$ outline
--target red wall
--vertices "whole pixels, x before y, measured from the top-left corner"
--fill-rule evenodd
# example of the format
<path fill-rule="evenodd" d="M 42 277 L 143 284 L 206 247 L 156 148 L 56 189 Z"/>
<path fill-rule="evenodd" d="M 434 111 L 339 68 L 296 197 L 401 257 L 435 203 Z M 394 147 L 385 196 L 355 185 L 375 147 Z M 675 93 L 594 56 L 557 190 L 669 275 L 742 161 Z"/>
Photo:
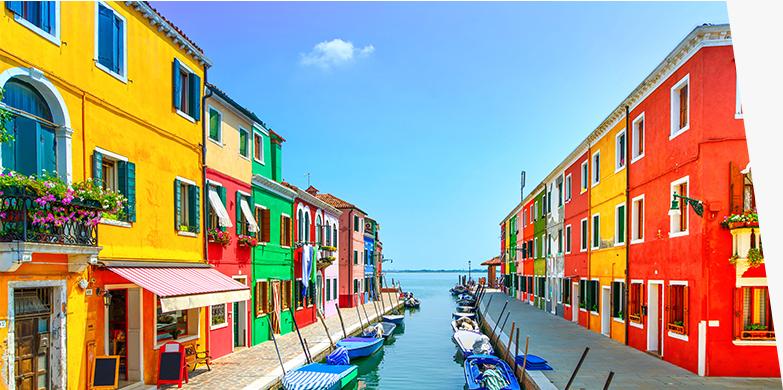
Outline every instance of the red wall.
<path fill-rule="evenodd" d="M 578 282 L 582 278 L 589 278 L 589 251 L 581 252 L 581 219 L 588 218 L 590 205 L 589 198 L 590 185 L 585 192 L 581 194 L 581 164 L 589 158 L 589 149 L 576 159 L 565 169 L 565 176 L 571 175 L 571 200 L 564 203 L 564 227 L 571 224 L 571 252 L 564 255 L 564 278 L 571 277 L 570 283 Z M 578 310 L 578 306 L 574 307 L 564 306 L 563 316 L 570 321 L 572 317 L 572 310 Z M 587 311 L 579 314 L 579 324 L 588 327 L 588 316 Z M 572 290 L 572 303 L 574 303 L 574 296 Z"/>
<path fill-rule="evenodd" d="M 530 209 L 534 203 L 534 199 L 525 204 L 523 209 L 527 212 L 519 214 L 527 215 L 527 224 L 521 222 L 523 227 L 522 230 L 522 236 L 525 243 L 533 239 L 534 233 L 534 224 L 531 220 Z M 527 256 L 523 262 L 522 269 L 525 277 L 534 275 L 534 261 L 529 247 Z M 534 293 L 524 293 L 522 299 L 530 301 L 534 297 Z M 531 286 L 528 286 L 528 290 L 532 290 Z"/>

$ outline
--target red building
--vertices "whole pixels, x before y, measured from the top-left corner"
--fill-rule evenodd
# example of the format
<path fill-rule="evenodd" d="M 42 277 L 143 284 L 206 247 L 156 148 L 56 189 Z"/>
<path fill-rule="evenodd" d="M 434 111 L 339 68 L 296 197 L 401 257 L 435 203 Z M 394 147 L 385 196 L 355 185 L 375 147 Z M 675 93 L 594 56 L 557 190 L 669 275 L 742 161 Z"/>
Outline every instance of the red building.
<path fill-rule="evenodd" d="M 589 161 L 590 149 L 584 142 L 572 154 L 573 161 L 565 168 L 564 201 L 564 289 L 563 293 L 564 305 L 563 317 L 578 323 L 583 326 L 588 327 L 588 314 L 586 310 L 580 310 L 580 303 L 583 303 L 579 293 L 579 283 L 582 278 L 589 280 L 589 246 L 588 224 L 590 209 Z"/>
<path fill-rule="evenodd" d="M 628 344 L 638 349 L 659 355 L 663 359 L 701 375 L 718 376 L 780 376 L 775 346 L 774 328 L 771 319 L 764 266 L 749 266 L 750 248 L 762 257 L 758 227 L 730 230 L 720 225 L 723 218 L 732 214 L 755 210 L 751 177 L 747 168 L 749 159 L 737 87 L 734 57 L 729 26 L 701 26 L 692 32 L 626 101 L 629 106 L 630 149 L 628 235 L 631 239 L 628 251 Z M 674 194 L 694 199 L 689 201 Z"/>
<path fill-rule="evenodd" d="M 535 227 L 533 218 L 531 214 L 535 204 L 535 199 L 533 198 L 523 206 L 522 215 L 522 243 L 521 247 L 523 248 L 521 256 L 523 258 L 521 267 L 522 273 L 522 300 L 532 303 L 534 300 L 534 286 L 533 282 L 534 268 L 534 237 Z"/>
<path fill-rule="evenodd" d="M 316 308 L 317 287 L 315 274 L 316 262 L 313 257 L 317 256 L 316 218 L 323 215 L 322 210 L 316 205 L 306 199 L 305 195 L 310 198 L 314 198 L 294 185 L 286 182 L 281 183 L 297 193 L 293 206 L 294 214 L 294 236 L 295 240 L 294 261 L 294 303 L 295 310 L 294 315 L 296 323 L 301 328 L 317 321 Z M 305 267 L 305 257 L 311 257 L 307 267 Z M 307 255 L 305 251 L 311 252 Z"/>

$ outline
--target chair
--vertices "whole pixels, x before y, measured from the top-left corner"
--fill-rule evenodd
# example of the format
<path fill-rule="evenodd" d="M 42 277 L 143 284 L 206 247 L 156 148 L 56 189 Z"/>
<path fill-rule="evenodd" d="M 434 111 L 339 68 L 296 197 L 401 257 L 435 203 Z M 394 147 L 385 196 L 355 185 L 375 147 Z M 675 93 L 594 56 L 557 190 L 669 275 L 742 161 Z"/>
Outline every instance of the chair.
<path fill-rule="evenodd" d="M 192 365 L 191 373 L 195 371 L 199 364 L 206 365 L 208 370 L 211 371 L 210 364 L 212 358 L 211 357 L 208 350 L 198 351 L 200 344 L 191 344 L 186 346 L 185 353 L 186 351 L 186 358 Z"/>

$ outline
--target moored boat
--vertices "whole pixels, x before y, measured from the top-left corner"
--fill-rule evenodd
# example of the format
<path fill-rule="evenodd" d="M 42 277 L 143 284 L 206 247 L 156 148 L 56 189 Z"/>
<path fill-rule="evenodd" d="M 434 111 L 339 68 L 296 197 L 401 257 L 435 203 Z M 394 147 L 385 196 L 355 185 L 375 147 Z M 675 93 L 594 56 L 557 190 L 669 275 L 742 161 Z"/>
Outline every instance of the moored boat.
<path fill-rule="evenodd" d="M 387 315 L 383 315 L 382 318 L 384 322 L 389 322 L 398 325 L 402 324 L 404 319 L 404 315 L 399 315 L 389 314 Z"/>
<path fill-rule="evenodd" d="M 462 319 L 455 320 L 450 323 L 454 332 L 461 330 L 465 331 L 469 331 L 477 333 L 481 333 L 478 324 L 473 320 L 469 318 L 460 318 Z"/>
<path fill-rule="evenodd" d="M 337 390 L 350 388 L 351 383 L 358 377 L 358 368 L 354 365 L 333 365 L 321 363 L 312 363 L 288 372 L 282 379 L 283 388 L 287 390 L 301 390 L 308 389 Z"/>
<path fill-rule="evenodd" d="M 467 313 L 455 312 L 451 315 L 454 319 L 465 318 L 469 318 L 474 319 L 475 317 L 475 313 Z"/>
<path fill-rule="evenodd" d="M 419 308 L 420 306 L 420 302 L 418 299 L 411 297 L 412 298 L 407 298 L 404 302 L 404 306 L 407 308 Z"/>
<path fill-rule="evenodd" d="M 353 359 L 355 358 L 368 356 L 380 349 L 383 345 L 383 338 L 365 337 L 350 337 L 336 342 L 337 347 L 342 347 L 347 350 L 349 358 Z"/>
<path fill-rule="evenodd" d="M 462 330 L 457 330 L 453 335 L 454 342 L 458 345 L 464 356 L 472 356 L 475 346 L 480 346 L 481 348 L 480 352 L 485 353 L 493 353 L 493 349 L 491 345 L 488 337 L 479 332 L 475 332 Z"/>
<path fill-rule="evenodd" d="M 381 334 L 382 338 L 386 339 L 390 337 L 396 329 L 397 325 L 393 323 L 387 322 L 381 322 L 372 327 L 368 327 L 362 334 L 363 337 L 373 337 L 377 338 L 378 332 L 374 328 L 380 326 L 382 331 Z"/>
<path fill-rule="evenodd" d="M 474 312 L 476 308 L 473 306 L 458 306 L 457 309 L 458 312 L 465 313 L 472 313 Z"/>
<path fill-rule="evenodd" d="M 496 371 L 503 377 L 507 384 L 502 390 L 519 390 L 520 387 L 511 367 L 505 362 L 499 358 L 491 355 L 480 354 L 476 354 L 466 358 L 464 364 L 464 369 L 467 387 L 470 390 L 485 390 L 486 388 L 482 385 L 481 381 L 486 374 L 482 371 L 482 366 L 493 366 Z"/>

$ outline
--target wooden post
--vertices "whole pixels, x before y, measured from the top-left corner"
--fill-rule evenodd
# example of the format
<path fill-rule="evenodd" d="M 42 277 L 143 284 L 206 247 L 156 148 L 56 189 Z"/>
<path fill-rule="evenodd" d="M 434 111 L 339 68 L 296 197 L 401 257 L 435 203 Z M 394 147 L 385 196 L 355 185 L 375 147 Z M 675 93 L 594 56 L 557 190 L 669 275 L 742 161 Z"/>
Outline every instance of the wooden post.
<path fill-rule="evenodd" d="M 289 307 L 289 310 L 292 316 L 292 320 L 294 324 L 299 340 L 305 354 L 306 359 L 307 363 L 311 363 L 301 334 L 296 321 L 293 309 Z"/>
<path fill-rule="evenodd" d="M 585 358 L 588 353 L 590 348 L 586 347 L 577 365 L 572 373 L 570 378 L 565 387 L 564 390 L 568 390 L 572 384 Z"/>
<path fill-rule="evenodd" d="M 319 312 L 321 311 L 316 309 L 316 312 L 319 319 L 320 319 L 330 343 L 330 345 L 333 349 L 335 347 L 335 343 L 331 337 L 330 332 L 325 322 L 325 320 L 321 312 Z"/>
<path fill-rule="evenodd" d="M 530 336 L 526 336 L 526 338 L 524 356 L 522 368 L 522 372 L 521 376 L 524 382 L 524 379 L 526 371 L 526 364 L 528 355 L 529 337 Z"/>
<path fill-rule="evenodd" d="M 283 374 L 284 377 L 286 373 L 284 365 L 274 333 L 274 329 L 272 327 L 271 321 L 267 320 L 271 338 L 273 342 L 275 349 Z"/>
<path fill-rule="evenodd" d="M 508 320 L 511 312 L 510 311 L 506 313 L 506 316 L 499 330 L 499 334 L 496 335 L 496 342 L 499 343 L 500 343 L 500 336 L 503 332 L 504 327 Z"/>
<path fill-rule="evenodd" d="M 608 390 L 612 381 L 614 374 L 613 370 L 612 372 L 611 370 L 604 385 L 603 390 Z"/>
<path fill-rule="evenodd" d="M 375 301 L 371 301 L 373 302 L 373 305 L 376 315 L 375 319 L 379 321 L 380 321 L 380 315 L 378 311 L 377 305 Z"/>
<path fill-rule="evenodd" d="M 495 326 L 493 328 L 492 335 L 491 333 L 490 337 L 494 337 L 497 327 L 500 323 L 503 317 L 503 315 L 508 304 L 508 301 L 506 301 L 502 309 L 498 318 L 497 318 Z"/>
<path fill-rule="evenodd" d="M 347 334 L 346 330 L 339 306 L 336 302 L 335 304 L 335 307 L 337 311 L 339 318 L 342 330 L 344 334 L 344 338 L 347 338 Z"/>
<path fill-rule="evenodd" d="M 366 307 L 364 307 L 368 304 L 363 304 L 362 307 L 363 312 L 365 313 L 365 317 L 367 321 L 367 326 L 369 327 L 371 324 L 371 322 L 367 314 Z"/>
<path fill-rule="evenodd" d="M 302 339 L 304 340 L 305 352 L 307 360 L 312 363 L 313 362 L 312 357 L 310 353 L 309 346 L 308 346 L 306 338 Z"/>
<path fill-rule="evenodd" d="M 515 377 L 517 374 L 518 364 L 516 359 L 517 359 L 518 354 L 519 350 L 519 328 L 516 329 L 515 351 L 513 358 L 514 364 L 514 372 L 513 370 Z"/>
<path fill-rule="evenodd" d="M 516 324 L 515 321 L 512 321 L 512 326 L 511 330 L 509 334 L 509 338 L 506 351 L 509 356 L 511 353 L 511 349 L 512 342 L 514 338 L 514 332 L 516 328 Z"/>
<path fill-rule="evenodd" d="M 359 310 L 359 306 L 357 303 L 356 309 L 357 313 L 360 323 L 360 329 L 363 330 L 364 330 L 364 326 L 362 322 L 361 315 L 361 311 Z M 368 325 L 369 327 L 369 324 Z"/>

